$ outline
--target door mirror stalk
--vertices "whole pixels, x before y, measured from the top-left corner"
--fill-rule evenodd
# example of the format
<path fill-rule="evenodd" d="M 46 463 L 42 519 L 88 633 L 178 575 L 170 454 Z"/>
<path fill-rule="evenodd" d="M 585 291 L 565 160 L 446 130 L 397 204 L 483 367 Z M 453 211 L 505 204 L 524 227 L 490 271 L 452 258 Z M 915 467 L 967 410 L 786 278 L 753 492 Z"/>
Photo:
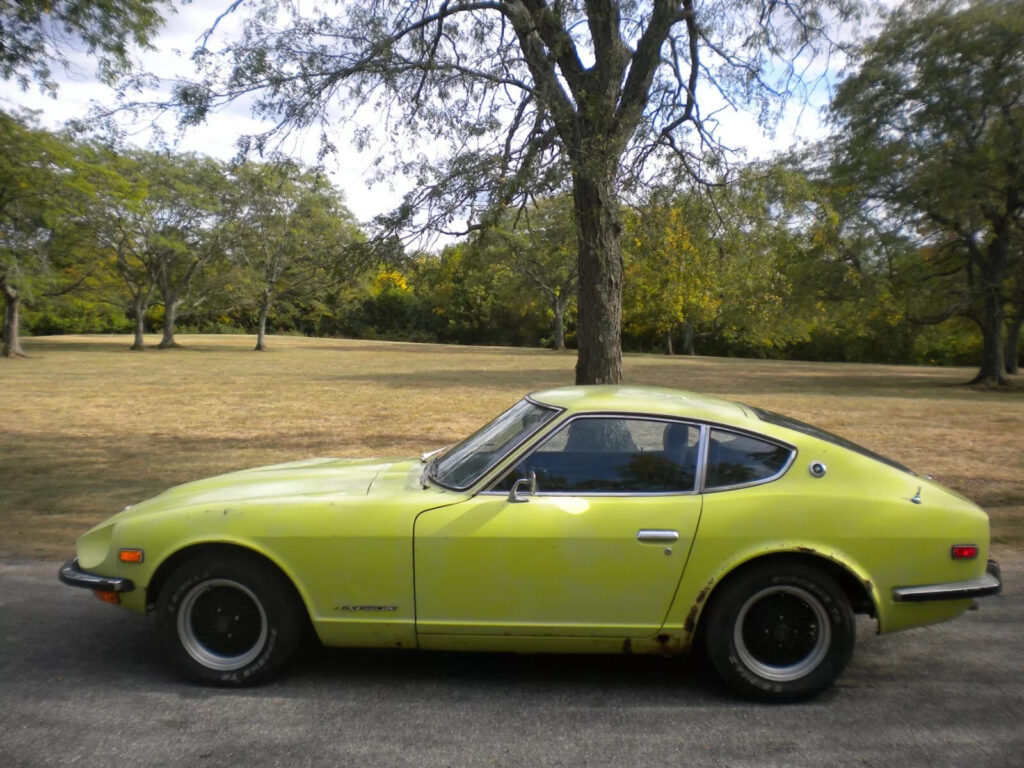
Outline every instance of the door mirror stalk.
<path fill-rule="evenodd" d="M 528 477 L 518 479 L 513 483 L 506 501 L 510 503 L 524 503 L 528 501 L 528 497 L 537 494 L 537 481 L 535 472 L 530 472 Z M 520 493 L 526 494 L 521 497 Z"/>

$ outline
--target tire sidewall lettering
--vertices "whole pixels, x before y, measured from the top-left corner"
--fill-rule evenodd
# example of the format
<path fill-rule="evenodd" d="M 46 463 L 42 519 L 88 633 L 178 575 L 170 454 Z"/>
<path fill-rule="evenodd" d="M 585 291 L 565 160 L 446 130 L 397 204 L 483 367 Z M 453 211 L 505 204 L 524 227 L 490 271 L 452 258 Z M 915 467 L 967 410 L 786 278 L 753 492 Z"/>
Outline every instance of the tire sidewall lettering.
<path fill-rule="evenodd" d="M 750 698 L 767 701 L 793 701 L 809 698 L 828 688 L 845 667 L 852 653 L 855 636 L 855 626 L 852 610 L 842 591 L 831 577 L 809 565 L 794 563 L 765 564 L 741 572 L 723 585 L 723 591 L 716 597 L 708 617 L 706 650 L 722 678 L 736 691 Z M 784 680 L 775 680 L 764 677 L 746 663 L 737 645 L 735 636 L 741 616 L 741 608 L 754 596 L 765 589 L 796 588 L 818 603 L 822 621 L 829 623 L 829 644 L 820 660 L 797 677 Z M 749 655 L 750 649 L 741 652 Z"/>
<path fill-rule="evenodd" d="M 217 562 L 186 561 L 170 577 L 165 590 L 158 599 L 157 626 L 166 655 L 181 674 L 194 681 L 230 686 L 253 685 L 268 679 L 288 661 L 298 643 L 301 621 L 301 607 L 295 604 L 286 581 L 268 566 L 252 557 L 234 555 Z M 221 579 L 234 582 L 250 592 L 249 596 L 257 602 L 266 620 L 266 635 L 256 657 L 240 668 L 227 670 L 207 666 L 187 650 L 178 625 L 182 608 L 188 596 L 205 582 Z"/>

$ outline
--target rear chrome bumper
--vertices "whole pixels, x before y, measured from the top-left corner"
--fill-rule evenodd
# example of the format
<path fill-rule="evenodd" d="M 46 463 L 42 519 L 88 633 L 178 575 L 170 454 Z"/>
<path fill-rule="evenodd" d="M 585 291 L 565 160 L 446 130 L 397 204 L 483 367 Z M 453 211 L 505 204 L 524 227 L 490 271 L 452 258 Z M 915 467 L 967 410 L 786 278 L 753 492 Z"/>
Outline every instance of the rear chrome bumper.
<path fill-rule="evenodd" d="M 129 592 L 134 590 L 135 586 L 132 580 L 126 578 L 106 577 L 86 572 L 81 569 L 76 558 L 72 558 L 62 565 L 58 574 L 61 582 L 71 586 L 80 587 L 103 592 Z"/>
<path fill-rule="evenodd" d="M 969 599 L 999 594 L 1002 588 L 1001 573 L 998 563 L 990 559 L 987 564 L 986 573 L 983 578 L 971 581 L 946 583 L 930 585 L 894 588 L 892 593 L 894 602 L 923 602 L 949 600 Z"/>

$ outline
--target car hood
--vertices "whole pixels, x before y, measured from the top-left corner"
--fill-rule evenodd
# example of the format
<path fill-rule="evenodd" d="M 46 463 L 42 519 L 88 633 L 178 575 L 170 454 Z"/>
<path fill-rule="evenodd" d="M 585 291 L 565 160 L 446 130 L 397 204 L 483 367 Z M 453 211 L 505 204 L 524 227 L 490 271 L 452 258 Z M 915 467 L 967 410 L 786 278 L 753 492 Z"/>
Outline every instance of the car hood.
<path fill-rule="evenodd" d="M 150 511 L 155 508 L 184 507 L 209 504 L 227 504 L 249 500 L 304 496 L 364 496 L 372 492 L 388 493 L 406 485 L 412 470 L 420 464 L 414 460 L 401 461 L 374 459 L 354 460 L 325 458 L 308 460 L 248 469 L 187 483 L 171 488 L 162 494 L 127 510 L 126 513 Z"/>

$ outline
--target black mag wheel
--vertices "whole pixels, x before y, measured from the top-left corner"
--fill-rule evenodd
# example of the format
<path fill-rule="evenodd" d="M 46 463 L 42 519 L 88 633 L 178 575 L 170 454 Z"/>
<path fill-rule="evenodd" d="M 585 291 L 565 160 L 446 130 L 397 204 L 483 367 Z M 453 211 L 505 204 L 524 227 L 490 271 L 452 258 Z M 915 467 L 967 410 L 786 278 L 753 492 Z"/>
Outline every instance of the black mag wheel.
<path fill-rule="evenodd" d="M 266 643 L 268 632 L 266 612 L 258 598 L 245 585 L 231 579 L 213 579 L 196 584 L 185 596 L 178 611 L 177 622 L 178 638 L 190 656 L 211 669 L 230 671 L 241 669 L 254 660 Z"/>
<path fill-rule="evenodd" d="M 279 572 L 255 558 L 239 554 L 217 555 L 203 555 L 185 562 L 170 576 L 157 601 L 156 623 L 166 655 L 177 670 L 187 678 L 202 683 L 232 686 L 257 684 L 271 678 L 292 657 L 303 628 L 301 607 L 293 590 Z"/>
<path fill-rule="evenodd" d="M 768 587 L 752 595 L 741 608 L 734 624 L 733 644 L 740 659 L 747 667 L 766 679 L 778 681 L 798 680 L 819 665 L 825 657 L 831 642 L 831 630 L 826 610 L 816 596 L 801 587 L 782 585 L 775 587 Z"/>
<path fill-rule="evenodd" d="M 855 621 L 848 599 L 832 578 L 816 569 L 800 563 L 778 563 L 752 567 L 725 582 L 709 610 L 706 640 L 708 653 L 718 673 L 735 690 L 746 697 L 767 701 L 789 701 L 809 698 L 827 689 L 842 672 L 851 657 L 855 641 Z"/>

